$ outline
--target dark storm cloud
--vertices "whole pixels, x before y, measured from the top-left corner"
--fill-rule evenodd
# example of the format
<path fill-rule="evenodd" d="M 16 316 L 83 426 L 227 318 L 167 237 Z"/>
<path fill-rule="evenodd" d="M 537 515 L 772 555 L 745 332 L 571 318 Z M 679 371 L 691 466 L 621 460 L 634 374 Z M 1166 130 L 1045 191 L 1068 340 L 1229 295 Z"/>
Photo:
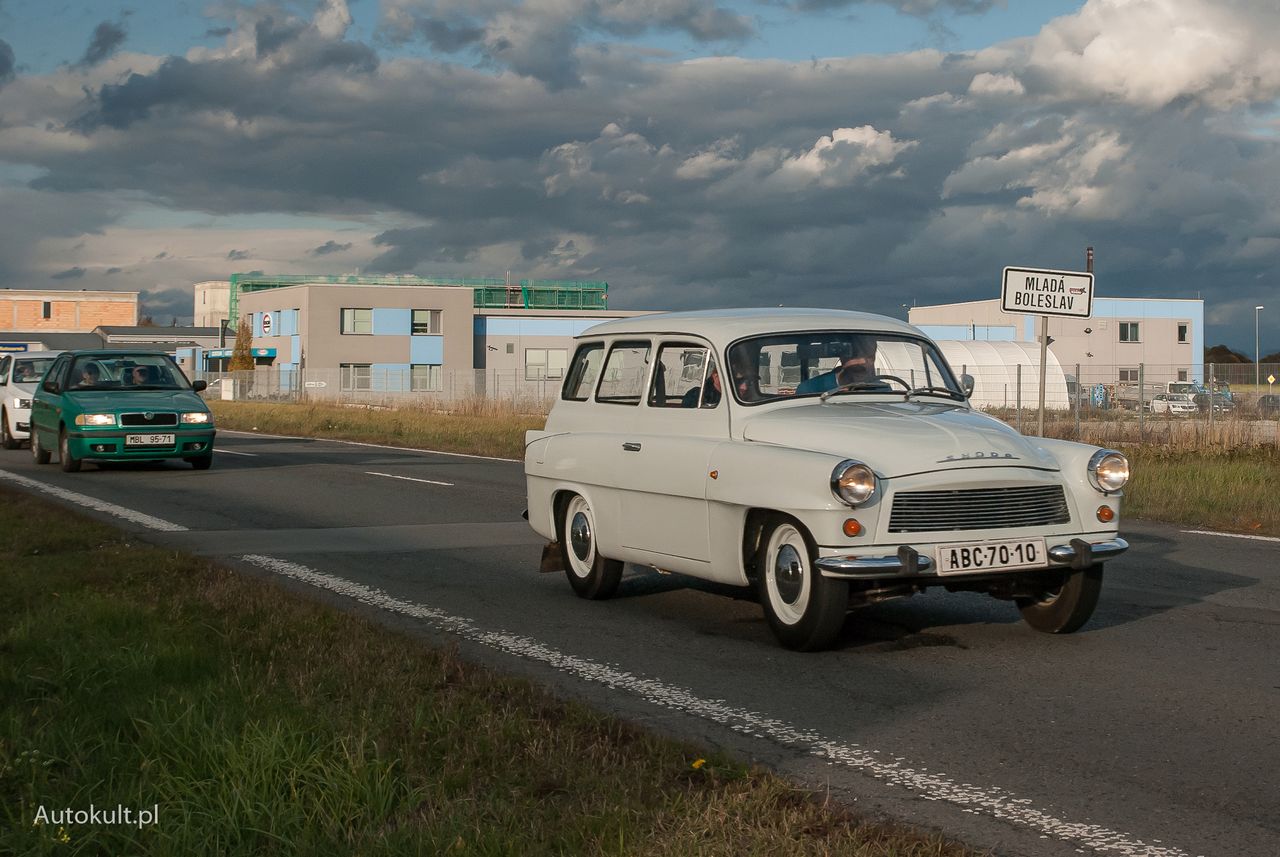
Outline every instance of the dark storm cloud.
<path fill-rule="evenodd" d="M 314 248 L 310 253 L 315 256 L 321 256 L 348 250 L 354 245 L 351 243 L 338 243 L 332 240 L 328 240 L 323 244 Z"/>
<path fill-rule="evenodd" d="M 159 323 L 164 324 L 173 319 L 188 321 L 193 317 L 194 301 L 190 287 L 185 289 L 178 288 L 143 290 L 139 293 L 140 314 L 150 316 Z"/>
<path fill-rule="evenodd" d="M 15 78 L 15 55 L 10 45 L 2 39 L 0 39 L 0 88 Z"/>
<path fill-rule="evenodd" d="M 204 38 L 224 38 L 233 32 L 232 28 L 228 27 L 221 27 L 207 29 L 204 34 Z"/>
<path fill-rule="evenodd" d="M 226 258 L 229 261 L 238 261 L 250 258 L 250 252 L 246 250 L 237 249 L 233 249 L 227 253 Z"/>
<path fill-rule="evenodd" d="M 54 274 L 50 275 L 50 279 L 59 280 L 81 279 L 86 273 L 86 269 L 78 266 L 63 270 Z"/>
<path fill-rule="evenodd" d="M 96 26 L 88 46 L 82 58 L 75 64 L 77 68 L 90 68 L 100 63 L 115 53 L 124 42 L 127 35 L 123 26 L 107 21 L 103 21 Z"/>
<path fill-rule="evenodd" d="M 417 22 L 417 29 L 424 40 L 436 50 L 452 53 L 476 44 L 484 37 L 484 28 L 463 23 L 453 24 L 445 20 L 433 18 L 423 18 Z"/>

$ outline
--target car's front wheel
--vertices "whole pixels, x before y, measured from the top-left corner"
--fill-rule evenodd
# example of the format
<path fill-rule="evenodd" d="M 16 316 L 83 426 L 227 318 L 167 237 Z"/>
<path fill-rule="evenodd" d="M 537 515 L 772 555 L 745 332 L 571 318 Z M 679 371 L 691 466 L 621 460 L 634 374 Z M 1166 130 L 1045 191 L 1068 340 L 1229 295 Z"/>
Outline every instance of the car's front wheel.
<path fill-rule="evenodd" d="M 213 462 L 213 457 L 211 453 L 203 456 L 188 458 L 185 460 L 196 470 L 208 470 L 211 466 Z"/>
<path fill-rule="evenodd" d="M 583 598 L 600 600 L 612 597 L 618 589 L 624 566 L 621 561 L 605 558 L 598 553 L 596 521 L 589 503 L 579 495 L 573 495 L 565 504 L 560 520 L 559 538 L 566 575 L 574 591 Z"/>
<path fill-rule="evenodd" d="M 34 462 L 39 465 L 48 464 L 51 460 L 51 453 L 43 448 L 39 439 L 39 435 L 33 422 L 31 426 L 30 435 L 30 446 Z"/>
<path fill-rule="evenodd" d="M 6 410 L 0 408 L 0 445 L 5 449 L 11 450 L 18 448 L 19 442 L 12 435 L 9 429 L 9 418 Z"/>
<path fill-rule="evenodd" d="M 840 633 L 848 608 L 849 582 L 823 577 L 815 565 L 817 551 L 807 533 L 793 519 L 777 516 L 765 523 L 757 556 L 757 584 L 759 597 L 771 628 L 778 640 L 787 648 L 803 651 L 812 651 L 829 647 Z"/>
<path fill-rule="evenodd" d="M 1097 563 L 1087 568 L 1066 572 L 1060 585 L 1046 589 L 1035 598 L 1017 598 L 1016 602 L 1026 623 L 1038 631 L 1058 634 L 1071 633 L 1082 627 L 1091 617 L 1096 607 L 1101 590 L 1103 564 Z"/>
<path fill-rule="evenodd" d="M 69 439 L 65 428 L 60 431 L 59 438 L 59 457 L 61 468 L 65 472 L 73 473 L 81 471 L 82 460 L 74 457 L 70 452 Z"/>

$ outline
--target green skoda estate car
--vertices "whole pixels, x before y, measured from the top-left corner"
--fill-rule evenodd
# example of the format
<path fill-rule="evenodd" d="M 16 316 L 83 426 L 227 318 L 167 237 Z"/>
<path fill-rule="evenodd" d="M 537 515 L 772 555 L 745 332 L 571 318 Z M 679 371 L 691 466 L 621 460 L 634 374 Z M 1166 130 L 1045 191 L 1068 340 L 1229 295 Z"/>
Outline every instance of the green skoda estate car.
<path fill-rule="evenodd" d="M 181 458 L 200 470 L 211 467 L 215 434 L 212 415 L 198 393 L 206 387 L 204 380 L 190 384 L 174 360 L 159 352 L 102 350 L 68 352 L 60 355 L 46 373 L 33 398 L 31 417 L 31 449 L 36 463 L 47 464 L 56 445 L 63 471 L 77 472 L 85 460 L 116 462 Z"/>

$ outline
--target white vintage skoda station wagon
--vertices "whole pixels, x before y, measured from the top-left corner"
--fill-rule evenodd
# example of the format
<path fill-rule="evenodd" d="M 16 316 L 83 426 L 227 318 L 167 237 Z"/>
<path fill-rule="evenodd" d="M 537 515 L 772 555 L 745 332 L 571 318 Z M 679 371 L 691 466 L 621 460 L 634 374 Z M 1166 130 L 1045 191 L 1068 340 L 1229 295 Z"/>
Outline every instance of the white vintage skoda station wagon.
<path fill-rule="evenodd" d="M 1117 533 L 1121 491 L 1130 476 L 1127 459 L 1118 452 L 1076 443 L 1028 437 L 969 406 L 972 379 L 955 375 L 931 340 L 908 324 L 883 316 L 831 310 L 767 309 L 658 314 L 603 323 L 583 332 L 544 431 L 528 432 L 525 462 L 530 524 L 549 541 L 542 567 L 563 568 L 575 592 L 588 599 L 609 598 L 617 590 L 626 561 L 733 585 L 754 585 L 770 626 L 783 646 L 806 651 L 832 645 L 850 608 L 939 587 L 982 592 L 1016 603 L 1028 625 L 1053 634 L 1075 631 L 1090 618 L 1099 596 L 1103 562 L 1128 549 Z"/>

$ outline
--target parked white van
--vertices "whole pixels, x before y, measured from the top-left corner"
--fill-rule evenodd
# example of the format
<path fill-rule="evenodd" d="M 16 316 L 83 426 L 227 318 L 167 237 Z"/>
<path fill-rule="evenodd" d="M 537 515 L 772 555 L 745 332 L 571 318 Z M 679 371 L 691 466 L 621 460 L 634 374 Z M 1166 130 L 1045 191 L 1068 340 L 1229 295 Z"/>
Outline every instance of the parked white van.
<path fill-rule="evenodd" d="M 22 352 L 0 354 L 0 446 L 6 449 L 17 449 L 21 441 L 29 438 L 31 404 L 37 385 L 60 351 Z"/>
<path fill-rule="evenodd" d="M 618 589 L 625 561 L 756 590 L 774 634 L 784 646 L 806 651 L 832 645 L 850 608 L 919 592 L 930 586 L 987 593 L 1016 603 L 1030 626 L 1053 634 L 1075 631 L 1090 618 L 1099 596 L 1103 562 L 1128 549 L 1117 533 L 1121 491 L 1130 476 L 1127 459 L 1118 452 L 1071 442 L 1026 437 L 968 404 L 972 380 L 955 376 L 934 343 L 917 328 L 891 318 L 843 310 L 749 309 L 658 314 L 607 322 L 581 333 L 560 394 L 542 431 L 528 432 L 525 459 L 529 522 L 547 540 L 543 569 L 562 567 L 575 592 L 588 599 L 608 598 Z"/>

